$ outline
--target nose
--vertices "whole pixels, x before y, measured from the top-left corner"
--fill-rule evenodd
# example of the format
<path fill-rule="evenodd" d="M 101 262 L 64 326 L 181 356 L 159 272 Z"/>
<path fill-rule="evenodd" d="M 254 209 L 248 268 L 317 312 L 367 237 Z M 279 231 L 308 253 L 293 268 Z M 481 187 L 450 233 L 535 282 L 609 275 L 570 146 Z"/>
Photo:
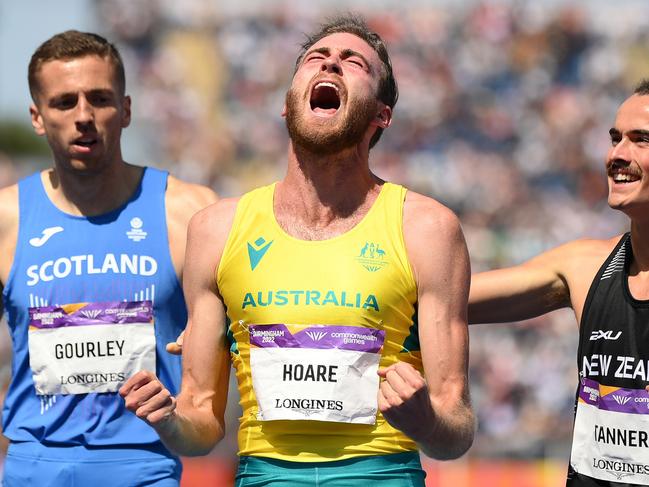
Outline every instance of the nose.
<path fill-rule="evenodd" d="M 87 100 L 85 96 L 80 96 L 77 103 L 76 112 L 76 118 L 75 122 L 80 125 L 86 125 L 94 123 L 94 108 L 91 103 Z"/>
<path fill-rule="evenodd" d="M 340 76 L 342 73 L 340 60 L 335 56 L 329 56 L 323 60 L 321 67 L 321 72 L 334 73 Z"/>
<path fill-rule="evenodd" d="M 631 162 L 631 141 L 626 137 L 622 137 L 617 143 L 610 148 L 608 160 L 609 162 L 618 161 Z"/>

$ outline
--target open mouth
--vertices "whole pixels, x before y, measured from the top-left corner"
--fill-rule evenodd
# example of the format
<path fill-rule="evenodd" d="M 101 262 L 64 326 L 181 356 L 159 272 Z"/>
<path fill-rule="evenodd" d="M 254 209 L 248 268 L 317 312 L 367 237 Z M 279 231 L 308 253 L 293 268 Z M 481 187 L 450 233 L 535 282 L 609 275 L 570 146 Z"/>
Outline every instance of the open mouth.
<path fill-rule="evenodd" d="M 78 146 L 82 147 L 89 148 L 93 146 L 98 142 L 96 138 L 92 137 L 85 136 L 74 140 L 72 144 Z"/>
<path fill-rule="evenodd" d="M 320 82 L 315 85 L 311 93 L 310 104 L 311 110 L 317 113 L 333 114 L 337 111 L 341 104 L 339 90 L 337 86 L 329 82 Z"/>
<path fill-rule="evenodd" d="M 609 167 L 608 171 L 608 175 L 615 183 L 626 184 L 641 180 L 642 173 L 635 168 L 629 167 L 624 167 L 614 163 Z"/>

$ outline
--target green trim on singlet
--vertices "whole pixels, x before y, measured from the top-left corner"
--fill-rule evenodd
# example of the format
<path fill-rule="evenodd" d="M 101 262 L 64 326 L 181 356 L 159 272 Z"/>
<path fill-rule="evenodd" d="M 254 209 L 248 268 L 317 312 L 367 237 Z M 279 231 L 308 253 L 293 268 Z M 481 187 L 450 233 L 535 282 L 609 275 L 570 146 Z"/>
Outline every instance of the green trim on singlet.
<path fill-rule="evenodd" d="M 415 307 L 415 311 L 412 317 L 412 324 L 409 329 L 409 334 L 404 341 L 402 347 L 403 347 L 400 353 L 407 353 L 417 351 L 421 351 L 419 337 L 417 307 Z"/>
<path fill-rule="evenodd" d="M 238 345 L 230 326 L 231 324 L 230 318 L 226 316 L 226 327 L 227 331 L 226 335 L 226 339 L 230 344 L 230 353 L 238 355 L 239 354 Z"/>

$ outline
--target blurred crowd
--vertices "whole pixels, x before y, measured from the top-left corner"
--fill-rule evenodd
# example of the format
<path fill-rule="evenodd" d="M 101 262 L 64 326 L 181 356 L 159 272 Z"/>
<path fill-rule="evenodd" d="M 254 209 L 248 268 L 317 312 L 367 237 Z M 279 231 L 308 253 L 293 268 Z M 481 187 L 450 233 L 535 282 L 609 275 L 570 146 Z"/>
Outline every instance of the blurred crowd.
<path fill-rule="evenodd" d="M 649 76 L 649 15 L 649 6 L 638 2 L 573 2 L 491 1 L 393 3 L 365 0 L 343 6 L 363 14 L 388 43 L 400 91 L 392 125 L 369 157 L 377 175 L 439 199 L 459 214 L 466 235 L 474 272 L 519 262 L 541 251 L 575 238 L 610 236 L 625 230 L 626 218 L 607 208 L 604 162 L 616 109 L 643 76 Z M 144 149 L 146 160 L 131 161 L 166 168 L 178 177 L 210 185 L 223 196 L 236 195 L 283 177 L 287 136 L 281 111 L 300 43 L 321 19 L 336 14 L 336 8 L 312 2 L 223 2 L 155 0 L 95 0 L 101 33 L 115 41 L 124 55 L 135 120 L 126 135 Z M 470 370 L 472 394 L 479 420 L 478 436 L 471 457 L 536 458 L 568 457 L 577 374 L 576 359 L 577 328 L 573 314 L 567 310 L 515 325 L 472 326 Z M 233 456 L 236 442 L 232 433 L 217 452 Z M 236 430 L 237 406 L 229 408 L 230 433 Z"/>

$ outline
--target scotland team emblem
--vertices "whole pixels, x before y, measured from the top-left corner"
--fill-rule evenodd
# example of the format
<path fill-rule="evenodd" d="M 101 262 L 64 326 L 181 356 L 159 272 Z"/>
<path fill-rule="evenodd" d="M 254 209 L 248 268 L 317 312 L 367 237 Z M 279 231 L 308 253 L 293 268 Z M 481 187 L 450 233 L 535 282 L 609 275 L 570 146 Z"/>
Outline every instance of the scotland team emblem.
<path fill-rule="evenodd" d="M 128 237 L 128 238 L 136 242 L 139 242 L 147 237 L 147 232 L 142 229 L 143 225 L 142 219 L 138 217 L 135 217 L 130 220 L 131 229 L 125 233 Z"/>

